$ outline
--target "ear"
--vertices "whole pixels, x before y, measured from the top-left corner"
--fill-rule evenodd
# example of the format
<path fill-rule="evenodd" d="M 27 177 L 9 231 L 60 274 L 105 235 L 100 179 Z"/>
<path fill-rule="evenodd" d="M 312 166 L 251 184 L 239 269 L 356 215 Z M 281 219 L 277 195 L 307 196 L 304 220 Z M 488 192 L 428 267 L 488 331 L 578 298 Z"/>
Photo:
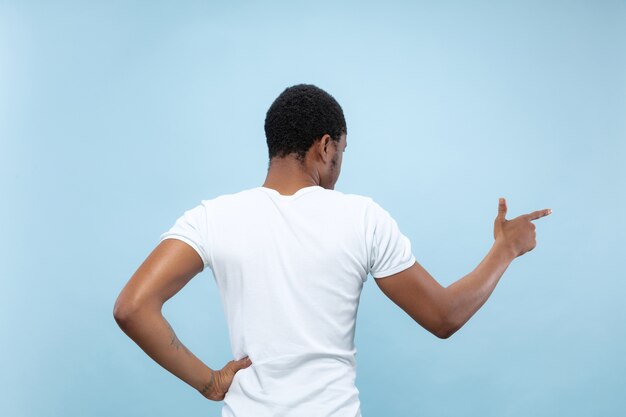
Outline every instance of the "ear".
<path fill-rule="evenodd" d="M 332 145 L 330 142 L 332 141 L 331 137 L 329 134 L 325 134 L 320 138 L 319 142 L 318 147 L 320 155 L 323 161 L 327 162 L 326 161 L 331 159 L 330 148 Z"/>

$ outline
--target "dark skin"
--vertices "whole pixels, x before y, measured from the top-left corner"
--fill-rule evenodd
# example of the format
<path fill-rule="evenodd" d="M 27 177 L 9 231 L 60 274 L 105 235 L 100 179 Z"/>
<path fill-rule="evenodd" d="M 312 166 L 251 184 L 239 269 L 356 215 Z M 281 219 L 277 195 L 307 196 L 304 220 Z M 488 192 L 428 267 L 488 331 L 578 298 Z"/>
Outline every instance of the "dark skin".
<path fill-rule="evenodd" d="M 139 267 L 121 291 L 115 303 L 113 315 L 122 330 L 149 356 L 164 368 L 191 386 L 208 399 L 216 401 L 223 400 L 232 383 L 235 373 L 251 365 L 251 361 L 246 357 L 228 362 L 225 366 L 218 370 L 211 369 L 198 358 L 180 341 L 172 327 L 162 314 L 162 308 L 166 301 L 175 295 L 195 276 L 203 270 L 203 262 L 195 250 L 185 243 L 176 239 L 166 239 L 158 244 Z M 330 135 L 324 135 L 311 148 L 306 156 L 304 172 L 293 155 L 271 160 L 264 186 L 276 189 L 280 194 L 291 195 L 302 187 L 317 185 L 333 189 L 340 172 L 343 151 L 346 145 L 346 138 L 344 134 L 339 145 L 330 139 Z M 282 181 L 289 177 L 289 182 Z"/>
<path fill-rule="evenodd" d="M 222 369 L 212 370 L 199 359 L 180 341 L 172 327 L 162 314 L 162 307 L 166 301 L 178 292 L 196 275 L 203 270 L 203 263 L 198 254 L 187 243 L 174 239 L 166 239 L 155 248 L 132 276 L 117 298 L 114 309 L 114 318 L 124 332 L 149 356 L 167 370 L 194 388 L 206 398 L 215 401 L 223 400 L 236 372 L 251 365 L 248 358 L 229 361 Z"/>
<path fill-rule="evenodd" d="M 219 370 L 211 369 L 199 359 L 180 341 L 162 313 L 163 304 L 182 289 L 192 278 L 203 270 L 202 260 L 192 247 L 177 239 L 167 239 L 158 244 L 128 281 L 116 300 L 113 315 L 120 328 L 154 360 L 170 372 L 191 386 L 208 399 L 221 402 L 231 385 L 235 374 L 253 363 L 247 357 L 230 361 Z M 550 209 L 539 210 L 506 221 L 506 202 L 502 198 L 494 224 L 494 244 L 485 257 L 473 271 L 447 287 L 442 287 L 417 261 L 412 267 L 393 275 L 375 280 L 381 291 L 423 327 L 438 337 L 447 338 L 463 326 L 488 298 L 502 275 L 512 260 L 533 249 L 536 245 L 535 225 L 531 222 L 552 213 Z M 346 135 L 342 135 L 338 144 L 327 134 L 313 143 L 306 156 L 302 166 L 293 155 L 272 159 L 263 186 L 274 189 L 284 195 L 292 195 L 301 188 L 316 185 L 333 190 L 341 171 L 342 155 L 347 146 Z"/>
<path fill-rule="evenodd" d="M 347 146 L 346 134 L 342 134 L 338 143 L 331 139 L 330 135 L 324 135 L 312 145 L 305 157 L 304 166 L 300 165 L 295 156 L 289 155 L 283 158 L 272 158 L 266 179 L 263 186 L 274 189 L 284 195 L 292 195 L 301 188 L 317 185 L 327 189 L 334 189 L 336 183 L 340 174 L 342 162 L 342 156 Z"/>

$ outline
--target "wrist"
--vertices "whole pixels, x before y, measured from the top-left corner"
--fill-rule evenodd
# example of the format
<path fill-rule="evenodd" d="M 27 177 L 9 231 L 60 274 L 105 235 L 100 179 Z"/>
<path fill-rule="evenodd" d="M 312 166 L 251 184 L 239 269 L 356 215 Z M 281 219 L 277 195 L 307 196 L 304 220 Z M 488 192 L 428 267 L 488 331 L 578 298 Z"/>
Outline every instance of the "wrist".
<path fill-rule="evenodd" d="M 506 259 L 509 263 L 518 256 L 517 255 L 511 246 L 503 241 L 498 239 L 493 243 L 492 250 L 496 252 Z"/>
<path fill-rule="evenodd" d="M 205 374 L 205 376 L 201 383 L 197 388 L 197 391 L 205 397 L 209 399 L 213 399 L 211 397 L 215 389 L 216 379 L 216 371 L 209 369 L 210 374 Z"/>

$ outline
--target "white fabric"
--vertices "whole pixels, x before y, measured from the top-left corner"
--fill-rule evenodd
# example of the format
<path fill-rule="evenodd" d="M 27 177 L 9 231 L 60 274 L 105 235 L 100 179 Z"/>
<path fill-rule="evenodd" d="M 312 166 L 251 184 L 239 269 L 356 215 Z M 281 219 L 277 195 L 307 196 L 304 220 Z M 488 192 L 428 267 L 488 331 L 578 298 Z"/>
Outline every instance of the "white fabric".
<path fill-rule="evenodd" d="M 402 271 L 415 263 L 409 239 L 401 233 L 396 222 L 389 213 L 369 197 L 311 186 L 299 189 L 294 195 L 285 196 L 272 189 L 261 186 L 201 201 L 199 205 L 185 212 L 160 239 L 177 238 L 189 244 L 212 271 L 219 290 L 228 326 L 233 358 L 251 357 L 252 365 L 237 372 L 224 401 L 221 417 L 331 417 L 361 417 L 359 392 L 355 385 L 356 371 L 354 337 L 357 310 L 362 287 L 369 273 L 377 279 Z"/>

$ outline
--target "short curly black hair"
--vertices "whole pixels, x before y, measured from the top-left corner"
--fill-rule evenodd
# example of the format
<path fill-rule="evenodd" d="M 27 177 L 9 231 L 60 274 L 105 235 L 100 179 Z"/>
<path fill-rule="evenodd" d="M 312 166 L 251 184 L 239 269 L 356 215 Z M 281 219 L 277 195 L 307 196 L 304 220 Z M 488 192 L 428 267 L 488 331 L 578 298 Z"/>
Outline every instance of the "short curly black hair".
<path fill-rule="evenodd" d="M 338 143 L 342 134 L 347 134 L 347 128 L 342 108 L 332 96 L 317 86 L 310 84 L 298 84 L 287 88 L 276 98 L 267 112 L 264 126 L 270 161 L 273 157 L 283 157 L 293 153 L 302 165 L 306 154 L 316 140 L 327 134 L 331 135 L 332 140 Z"/>

